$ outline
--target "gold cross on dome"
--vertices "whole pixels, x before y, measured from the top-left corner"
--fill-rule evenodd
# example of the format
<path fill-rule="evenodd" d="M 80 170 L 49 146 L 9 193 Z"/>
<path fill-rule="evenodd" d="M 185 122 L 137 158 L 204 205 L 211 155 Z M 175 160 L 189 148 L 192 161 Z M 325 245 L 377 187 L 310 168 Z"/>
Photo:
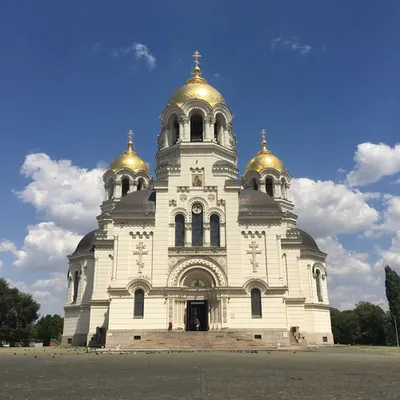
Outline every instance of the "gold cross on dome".
<path fill-rule="evenodd" d="M 199 51 L 195 51 L 192 57 L 194 58 L 194 62 L 197 68 L 198 66 L 199 68 L 199 58 L 201 58 L 201 55 Z"/>
<path fill-rule="evenodd" d="M 261 135 L 264 142 L 266 139 L 266 130 L 264 129 L 261 130 Z"/>
<path fill-rule="evenodd" d="M 128 131 L 128 135 L 129 141 L 132 141 L 133 135 L 134 134 L 132 130 L 131 129 Z"/>

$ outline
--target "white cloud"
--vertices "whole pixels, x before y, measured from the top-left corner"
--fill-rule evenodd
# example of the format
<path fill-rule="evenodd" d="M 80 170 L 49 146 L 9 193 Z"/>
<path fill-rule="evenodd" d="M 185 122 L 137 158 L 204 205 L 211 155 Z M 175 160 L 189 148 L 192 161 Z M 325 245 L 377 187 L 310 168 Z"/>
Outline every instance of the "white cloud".
<path fill-rule="evenodd" d="M 50 273 L 47 279 L 38 279 L 31 287 L 34 289 L 42 289 L 51 290 L 55 292 L 61 293 L 65 292 L 66 284 L 66 278 L 67 274 L 65 273 Z"/>
<path fill-rule="evenodd" d="M 356 164 L 354 169 L 347 174 L 347 182 L 352 186 L 361 186 L 379 181 L 383 177 L 392 175 L 400 172 L 400 144 L 397 144 L 393 147 L 383 143 L 375 144 L 369 142 L 358 144 L 354 157 L 354 159 Z"/>
<path fill-rule="evenodd" d="M 25 238 L 22 248 L 18 249 L 12 242 L 6 241 L 0 242 L 0 252 L 11 252 L 17 259 L 12 263 L 15 267 L 32 270 L 57 271 L 66 271 L 67 267 L 67 262 L 66 255 L 72 253 L 81 238 L 81 236 L 57 226 L 52 222 L 43 222 L 32 226 L 28 226 L 28 234 Z"/>
<path fill-rule="evenodd" d="M 134 42 L 131 46 L 124 48 L 117 49 L 113 47 L 110 51 L 110 54 L 114 57 L 119 57 L 122 55 L 126 55 L 130 53 L 134 53 L 136 60 L 144 59 L 148 66 L 150 70 L 154 69 L 156 66 L 156 59 L 150 51 L 146 45 L 139 43 Z"/>
<path fill-rule="evenodd" d="M 378 248 L 378 252 L 381 257 L 381 259 L 374 265 L 378 268 L 382 268 L 387 265 L 388 265 L 397 270 L 400 275 L 400 228 L 392 238 L 391 242 L 391 246 L 387 249 Z"/>
<path fill-rule="evenodd" d="M 271 49 L 273 50 L 279 45 L 287 47 L 294 51 L 298 51 L 301 55 L 305 55 L 309 54 L 312 50 L 312 46 L 307 44 L 300 44 L 297 38 L 293 37 L 292 39 L 288 39 L 282 40 L 282 37 L 278 37 L 271 40 Z"/>
<path fill-rule="evenodd" d="M 43 213 L 47 219 L 52 221 L 62 228 L 85 234 L 96 226 L 95 216 L 100 213 L 99 206 L 103 198 L 102 176 L 105 170 L 98 168 L 89 170 L 75 166 L 68 160 L 53 160 L 47 155 L 43 153 L 36 153 L 27 156 L 21 170 L 21 174 L 33 180 L 23 190 L 17 193 L 18 197 L 24 201 L 33 205 L 38 212 Z"/>
<path fill-rule="evenodd" d="M 374 227 L 379 218 L 379 212 L 366 203 L 364 196 L 361 192 L 352 190 L 342 184 L 337 184 L 331 181 L 316 181 L 306 178 L 292 179 L 291 192 L 295 206 L 295 211 L 299 216 L 298 222 L 300 227 L 317 237 L 322 237 L 339 234 L 363 232 Z"/>
<path fill-rule="evenodd" d="M 3 266 L 3 262 L 1 259 L 0 261 L 0 273 L 1 271 Z"/>
<path fill-rule="evenodd" d="M 8 278 L 7 281 L 11 287 L 16 287 L 22 292 L 31 294 L 32 296 L 41 306 L 39 312 L 41 315 L 52 314 L 63 314 L 62 309 L 64 301 L 66 294 L 66 279 L 64 282 L 63 288 L 61 289 L 61 285 L 57 288 L 61 290 L 57 290 L 55 294 L 51 287 L 40 284 L 41 280 L 36 281 L 32 286 L 23 281 L 14 281 Z"/>
<path fill-rule="evenodd" d="M 327 260 L 329 295 L 330 302 L 334 306 L 343 309 L 352 308 L 358 301 L 368 301 L 376 304 L 385 303 L 384 284 L 384 278 L 383 269 L 380 270 L 374 269 L 369 261 L 369 254 L 354 252 L 345 249 L 336 237 L 331 236 L 318 240 L 318 246 L 328 253 Z"/>
<path fill-rule="evenodd" d="M 380 195 L 384 202 L 382 202 L 384 209 L 382 213 L 381 223 L 373 227 L 365 232 L 365 236 L 374 237 L 396 233 L 400 227 L 400 196 L 396 196 L 388 194 L 384 195 Z"/>

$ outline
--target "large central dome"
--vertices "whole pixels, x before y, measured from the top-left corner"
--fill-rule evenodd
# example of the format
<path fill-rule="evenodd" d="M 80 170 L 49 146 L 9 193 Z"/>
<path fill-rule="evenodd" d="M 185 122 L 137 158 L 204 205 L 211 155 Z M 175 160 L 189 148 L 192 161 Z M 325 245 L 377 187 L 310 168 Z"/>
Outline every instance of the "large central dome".
<path fill-rule="evenodd" d="M 169 99 L 169 103 L 174 103 L 181 106 L 188 101 L 194 99 L 200 99 L 204 100 L 212 106 L 220 103 L 225 105 L 225 100 L 220 92 L 210 85 L 207 82 L 204 78 L 192 78 L 187 81 L 187 83 L 179 88 Z"/>
<path fill-rule="evenodd" d="M 207 82 L 201 75 L 198 60 L 200 55 L 197 51 L 194 56 L 195 60 L 195 66 L 192 72 L 193 77 L 187 80 L 186 84 L 177 89 L 177 91 L 171 96 L 169 100 L 168 104 L 174 103 L 181 107 L 184 104 L 188 101 L 194 99 L 200 99 L 205 101 L 211 105 L 211 106 L 215 106 L 217 104 L 225 104 L 225 100 L 220 92 L 210 85 Z"/>

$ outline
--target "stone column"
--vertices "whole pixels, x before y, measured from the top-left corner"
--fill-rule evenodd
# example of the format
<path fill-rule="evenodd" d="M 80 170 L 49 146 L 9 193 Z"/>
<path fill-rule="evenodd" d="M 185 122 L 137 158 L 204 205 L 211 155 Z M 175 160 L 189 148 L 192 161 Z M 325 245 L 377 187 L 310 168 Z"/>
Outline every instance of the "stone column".
<path fill-rule="evenodd" d="M 180 141 L 183 142 L 190 142 L 190 128 L 189 119 L 187 116 L 183 116 L 179 119 L 180 129 Z"/>
<path fill-rule="evenodd" d="M 312 268 L 310 264 L 308 264 L 307 267 L 308 275 L 309 293 L 309 297 L 311 300 L 311 302 L 314 302 L 314 298 L 313 281 L 313 277 Z"/>
<path fill-rule="evenodd" d="M 166 127 L 164 127 L 163 130 L 163 134 L 162 134 L 164 142 L 163 147 L 163 148 L 167 148 L 173 145 L 172 138 L 172 134 L 171 129 L 169 129 Z"/>
<path fill-rule="evenodd" d="M 210 223 L 208 222 L 204 223 L 203 222 L 204 236 L 203 240 L 203 244 L 205 247 L 209 247 L 210 245 Z"/>
<path fill-rule="evenodd" d="M 229 130 L 227 129 L 223 129 L 223 131 L 221 135 L 220 134 L 221 140 L 221 145 L 225 147 L 227 147 L 229 143 Z"/>
<path fill-rule="evenodd" d="M 282 266 L 282 258 L 281 239 L 281 235 L 276 235 L 277 248 L 278 258 L 278 263 L 279 279 L 280 283 L 283 283 Z"/>
<path fill-rule="evenodd" d="M 279 180 L 275 180 L 274 178 L 273 188 L 274 192 L 274 196 L 275 198 L 279 198 L 282 197 L 281 189 L 281 185 Z"/>
<path fill-rule="evenodd" d="M 204 134 L 203 141 L 208 142 L 213 141 L 214 137 L 214 129 L 215 119 L 212 115 L 206 117 L 204 123 L 204 130 L 205 130 Z"/>
<path fill-rule="evenodd" d="M 108 184 L 104 186 L 104 201 L 108 200 L 109 199 L 108 194 L 109 196 L 109 187 L 110 181 Z"/>
<path fill-rule="evenodd" d="M 224 223 L 220 223 L 220 247 L 226 247 L 226 224 Z"/>
<path fill-rule="evenodd" d="M 118 239 L 119 239 L 118 235 L 114 235 L 114 252 L 113 257 L 112 274 L 111 279 L 114 280 L 116 279 L 117 272 L 117 268 L 118 250 Z"/>
<path fill-rule="evenodd" d="M 186 223 L 185 226 L 185 245 L 186 247 L 190 247 L 192 246 L 191 239 L 192 230 L 191 229 L 191 224 Z"/>
<path fill-rule="evenodd" d="M 98 273 L 98 257 L 95 257 L 94 260 L 94 268 L 93 275 L 94 273 L 93 286 L 93 294 L 94 296 L 97 291 L 97 287 Z"/>
<path fill-rule="evenodd" d="M 131 193 L 137 190 L 137 184 L 136 180 L 130 180 L 129 187 L 129 193 Z"/>
<path fill-rule="evenodd" d="M 121 181 L 117 182 L 116 181 L 115 188 L 115 197 L 117 198 L 121 198 L 122 196 L 122 186 Z"/>

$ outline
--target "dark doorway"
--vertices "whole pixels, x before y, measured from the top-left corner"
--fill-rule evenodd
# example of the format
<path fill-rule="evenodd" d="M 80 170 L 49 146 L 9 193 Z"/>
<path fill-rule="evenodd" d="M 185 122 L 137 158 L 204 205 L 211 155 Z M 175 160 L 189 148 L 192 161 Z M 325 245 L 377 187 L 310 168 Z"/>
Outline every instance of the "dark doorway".
<path fill-rule="evenodd" d="M 186 331 L 208 331 L 208 312 L 207 301 L 187 301 L 187 312 Z"/>

